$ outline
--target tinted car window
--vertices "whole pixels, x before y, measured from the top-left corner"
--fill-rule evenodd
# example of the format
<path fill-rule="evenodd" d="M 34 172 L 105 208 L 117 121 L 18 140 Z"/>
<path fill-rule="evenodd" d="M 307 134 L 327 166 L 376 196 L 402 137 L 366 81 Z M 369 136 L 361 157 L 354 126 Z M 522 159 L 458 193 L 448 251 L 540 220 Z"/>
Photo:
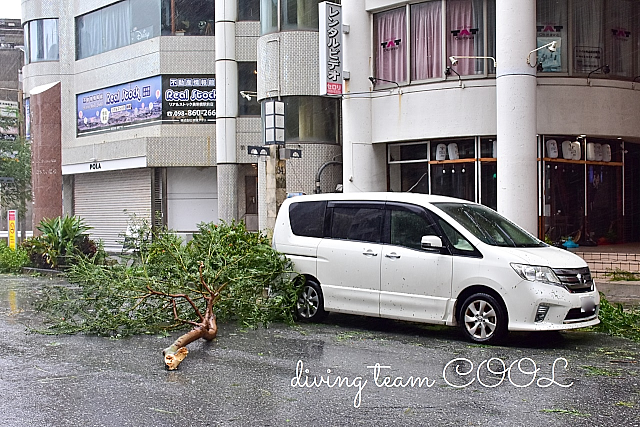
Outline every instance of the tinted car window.
<path fill-rule="evenodd" d="M 438 236 L 439 234 L 435 225 L 432 220 L 425 215 L 407 210 L 392 209 L 390 216 L 390 244 L 395 245 L 421 250 L 421 239 L 423 236 L 432 235 Z"/>
<path fill-rule="evenodd" d="M 296 235 L 310 237 L 324 237 L 324 220 L 327 201 L 316 201 L 312 202 L 292 203 L 289 207 L 289 214 L 292 232 Z"/>
<path fill-rule="evenodd" d="M 381 227 L 384 215 L 384 210 L 380 209 L 364 207 L 334 207 L 331 230 L 331 237 L 339 239 L 362 241 L 377 243 L 381 242 Z"/>
<path fill-rule="evenodd" d="M 545 244 L 517 226 L 491 209 L 481 205 L 458 203 L 435 203 L 433 204 L 453 218 L 476 237 L 485 243 L 495 246 L 516 247 L 535 247 L 546 246 Z"/>

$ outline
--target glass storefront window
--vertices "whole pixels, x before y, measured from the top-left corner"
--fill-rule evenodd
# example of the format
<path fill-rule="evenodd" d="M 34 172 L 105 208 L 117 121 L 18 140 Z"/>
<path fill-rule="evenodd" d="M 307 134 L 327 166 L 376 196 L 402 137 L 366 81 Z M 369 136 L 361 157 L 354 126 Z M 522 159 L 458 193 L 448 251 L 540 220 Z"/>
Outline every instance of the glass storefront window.
<path fill-rule="evenodd" d="M 238 0 L 238 21 L 260 21 L 260 0 Z"/>
<path fill-rule="evenodd" d="M 567 72 L 567 54 L 565 46 L 569 46 L 567 37 L 568 31 L 568 15 L 567 0 L 537 0 L 537 21 L 536 25 L 537 37 L 537 48 L 552 42 L 556 42 L 556 51 L 552 52 L 545 48 L 537 52 L 537 57 L 532 54 L 532 65 L 536 57 L 538 63 L 542 64 L 543 72 Z"/>
<path fill-rule="evenodd" d="M 484 41 L 484 20 L 483 16 L 484 4 L 484 0 L 448 0 L 446 5 L 447 7 L 447 57 L 454 56 L 485 56 Z M 457 65 L 453 66 L 460 75 L 469 75 L 484 74 L 485 59 L 460 59 Z"/>
<path fill-rule="evenodd" d="M 340 131 L 339 127 L 340 119 L 340 99 L 336 98 L 305 96 L 289 96 L 282 99 L 285 104 L 285 138 L 287 142 L 319 142 L 340 144 Z"/>
<path fill-rule="evenodd" d="M 580 245 L 591 245 L 622 242 L 623 219 L 622 214 L 622 150 L 620 141 L 589 138 L 579 138 L 564 136 L 547 136 L 543 138 L 544 148 L 543 178 L 544 186 L 544 237 L 554 242 L 562 242 L 570 237 Z"/>
<path fill-rule="evenodd" d="M 480 194 L 479 203 L 489 207 L 495 210 L 497 209 L 497 172 L 496 149 L 497 141 L 493 138 L 482 138 L 480 142 L 480 160 L 479 164 L 480 188 Z"/>
<path fill-rule="evenodd" d="M 431 162 L 430 166 L 431 180 L 431 193 L 434 194 L 460 198 L 472 201 L 476 201 L 475 186 L 475 139 L 465 140 L 446 141 L 435 143 L 431 142 Z M 468 162 L 463 160 L 468 158 Z M 433 163 L 434 159 L 437 163 Z"/>
<path fill-rule="evenodd" d="M 27 42 L 28 62 L 55 61 L 59 61 L 58 28 L 58 19 L 41 19 L 28 22 L 25 26 L 25 41 Z"/>
<path fill-rule="evenodd" d="M 418 143 L 396 144 L 388 145 L 389 181 L 390 191 L 422 193 L 429 194 L 428 160 L 429 158 L 429 144 L 425 142 Z"/>
<path fill-rule="evenodd" d="M 576 237 L 577 233 L 582 230 L 584 223 L 585 171 L 584 164 L 575 164 L 555 162 L 546 162 L 545 168 L 545 204 L 544 208 L 545 222 L 545 236 L 556 242 L 566 239 L 570 236 Z"/>
<path fill-rule="evenodd" d="M 407 44 L 405 39 L 406 35 L 406 8 L 398 8 L 386 12 L 382 12 L 374 15 L 374 43 L 375 65 L 375 77 L 377 78 L 399 83 L 407 81 Z M 393 83 L 380 81 L 381 85 L 389 85 Z"/>

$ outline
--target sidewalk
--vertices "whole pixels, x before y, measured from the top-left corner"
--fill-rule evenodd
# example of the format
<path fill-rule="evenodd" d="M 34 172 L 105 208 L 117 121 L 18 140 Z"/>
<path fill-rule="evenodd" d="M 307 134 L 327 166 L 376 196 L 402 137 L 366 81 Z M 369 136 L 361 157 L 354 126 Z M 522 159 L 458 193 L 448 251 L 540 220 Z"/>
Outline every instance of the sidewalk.
<path fill-rule="evenodd" d="M 611 281 L 604 279 L 595 279 L 597 289 L 604 294 L 609 302 L 616 303 L 621 303 L 626 306 L 640 306 L 640 281 Z"/>

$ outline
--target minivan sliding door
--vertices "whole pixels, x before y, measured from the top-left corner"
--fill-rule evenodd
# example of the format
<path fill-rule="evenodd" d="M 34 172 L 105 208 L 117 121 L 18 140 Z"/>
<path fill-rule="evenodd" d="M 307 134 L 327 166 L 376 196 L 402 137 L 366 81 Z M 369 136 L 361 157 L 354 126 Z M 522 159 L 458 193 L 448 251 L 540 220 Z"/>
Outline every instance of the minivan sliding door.
<path fill-rule="evenodd" d="M 380 316 L 415 321 L 443 321 L 451 294 L 453 259 L 451 255 L 443 255 L 439 250 L 425 250 L 421 248 L 421 237 L 431 235 L 444 239 L 435 223 L 423 208 L 413 205 L 388 203 L 388 230 L 385 234 L 385 243 L 382 250 L 381 271 Z"/>
<path fill-rule="evenodd" d="M 379 316 L 380 267 L 382 247 L 381 237 L 384 214 L 384 203 L 366 202 L 329 202 L 327 207 L 329 211 L 330 224 L 329 236 L 322 239 L 317 249 L 317 267 L 318 279 L 322 285 L 325 309 L 338 312 L 365 314 L 372 316 Z"/>

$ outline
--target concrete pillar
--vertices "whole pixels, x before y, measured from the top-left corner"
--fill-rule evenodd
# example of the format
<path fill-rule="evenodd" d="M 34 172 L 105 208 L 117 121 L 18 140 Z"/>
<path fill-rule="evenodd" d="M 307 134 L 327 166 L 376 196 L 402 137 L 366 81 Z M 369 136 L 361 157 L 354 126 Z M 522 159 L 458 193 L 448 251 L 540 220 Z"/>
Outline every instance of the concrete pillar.
<path fill-rule="evenodd" d="M 369 38 L 359 38 L 345 33 L 343 37 L 344 51 L 344 64 L 343 71 L 350 71 L 350 79 L 345 81 L 345 96 L 342 103 L 343 113 L 343 192 L 378 191 L 386 191 L 386 170 L 385 145 L 373 146 L 371 131 L 371 99 L 362 95 L 348 96 L 349 92 L 365 92 L 371 89 L 369 78 L 369 67 L 362 66 L 372 62 Z M 370 15 L 366 11 L 364 0 L 350 0 L 342 3 L 343 11 L 343 25 L 348 25 L 353 29 L 370 27 Z"/>
<path fill-rule="evenodd" d="M 497 77 L 496 81 L 497 101 L 497 207 L 499 212 L 533 234 L 538 235 L 537 157 L 536 69 L 529 66 L 526 61 L 529 52 L 536 48 L 536 0 L 496 0 L 496 41 Z"/>
<path fill-rule="evenodd" d="M 38 234 L 37 227 L 43 218 L 54 218 L 62 215 L 62 181 L 61 158 L 62 135 L 61 116 L 61 82 L 37 87 L 30 91 L 31 107 L 32 173 L 33 207 L 33 233 Z"/>
<path fill-rule="evenodd" d="M 265 163 L 265 184 L 264 205 L 266 217 L 264 224 L 260 224 L 260 229 L 267 232 L 269 236 L 272 232 L 275 224 L 278 211 L 281 205 L 286 198 L 287 194 L 286 185 L 286 161 L 279 159 L 278 150 L 278 145 L 270 145 L 270 154 Z"/>
<path fill-rule="evenodd" d="M 218 217 L 227 222 L 238 219 L 237 194 L 239 188 L 236 140 L 236 120 L 238 113 L 238 76 L 235 46 L 235 23 L 237 19 L 237 0 L 215 0 L 215 24 L 216 98 L 216 138 L 218 185 Z"/>

